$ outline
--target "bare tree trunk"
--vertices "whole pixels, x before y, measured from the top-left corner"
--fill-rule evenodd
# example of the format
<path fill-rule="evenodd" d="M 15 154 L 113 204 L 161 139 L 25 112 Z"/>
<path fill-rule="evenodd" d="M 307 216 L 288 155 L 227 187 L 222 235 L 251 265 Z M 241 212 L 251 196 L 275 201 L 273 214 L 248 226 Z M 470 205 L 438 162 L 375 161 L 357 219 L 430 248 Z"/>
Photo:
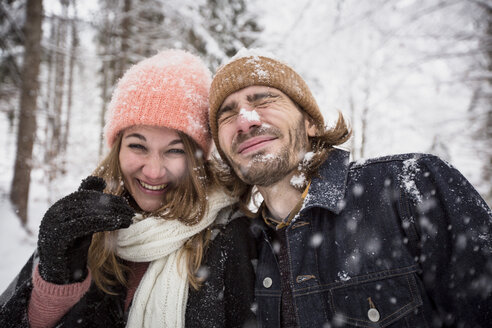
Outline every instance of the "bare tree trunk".
<path fill-rule="evenodd" d="M 123 17 L 121 24 L 122 31 L 121 38 L 121 57 L 119 63 L 119 69 L 117 73 L 118 78 L 122 76 L 126 70 L 129 64 L 129 42 L 131 31 L 131 20 L 132 0 L 124 0 Z"/>
<path fill-rule="evenodd" d="M 47 77 L 46 88 L 43 104 L 39 110 L 44 111 L 44 115 L 49 121 L 50 114 L 52 110 L 54 87 L 54 56 L 55 58 L 54 50 L 54 46 L 49 45 L 45 51 L 46 52 L 45 56 L 46 60 L 45 65 L 47 69 Z M 44 162 L 48 162 L 48 154 L 49 144 L 50 140 L 48 140 L 49 132 L 49 122 L 47 121 L 44 127 L 44 139 L 43 150 L 45 151 L 44 156 Z M 49 40 L 56 40 L 56 25 L 52 21 L 50 25 Z"/>
<path fill-rule="evenodd" d="M 370 90 L 368 86 L 366 86 L 364 91 L 365 91 L 364 107 L 363 107 L 361 115 L 361 121 L 360 132 L 361 136 L 360 149 L 360 158 L 364 158 L 365 157 L 367 133 L 368 127 L 369 126 L 368 121 L 369 112 L 370 110 L 369 106 L 370 94 Z"/>
<path fill-rule="evenodd" d="M 492 8 L 490 7 L 484 7 L 487 19 L 487 25 L 484 37 L 483 38 L 482 45 L 487 62 L 486 70 L 488 78 L 487 79 L 488 88 L 486 88 L 485 97 L 485 103 L 489 105 L 486 107 L 485 136 L 485 145 L 487 150 L 485 153 L 486 158 L 485 162 L 484 173 L 483 175 L 486 182 L 488 181 L 489 189 L 485 196 L 485 198 L 489 205 L 492 206 L 492 95 L 490 91 L 492 88 L 492 78 L 490 77 L 492 73 Z"/>
<path fill-rule="evenodd" d="M 351 91 L 349 99 L 349 107 L 351 120 L 352 124 L 352 129 L 356 119 L 354 97 Z M 356 142 L 355 137 L 352 137 L 350 141 L 351 146 L 351 150 L 352 156 L 355 156 L 356 154 Z"/>
<path fill-rule="evenodd" d="M 489 149 L 488 171 L 489 180 L 488 180 L 491 184 L 487 197 L 488 204 L 492 207 L 492 143 L 492 94 L 488 94 L 488 101 L 490 105 L 488 108 L 487 117 L 487 124 L 486 129 L 488 145 L 491 146 L 487 149 Z M 492 9 L 489 7 L 487 11 L 488 15 L 488 25 L 486 38 L 488 41 L 486 44 L 488 51 L 487 50 L 488 63 L 488 67 L 489 77 L 492 72 Z M 492 78 L 489 78 L 488 81 L 489 86 L 489 90 L 492 89 Z"/>
<path fill-rule="evenodd" d="M 103 62 L 101 71 L 102 75 L 101 93 L 102 103 L 100 118 L 100 136 L 99 157 L 102 157 L 104 150 L 104 144 L 103 131 L 105 123 L 105 118 L 107 107 L 110 101 L 111 93 L 113 87 L 126 70 L 130 63 L 129 51 L 130 47 L 129 41 L 131 33 L 131 26 L 132 22 L 131 18 L 132 4 L 132 0 L 124 0 L 123 12 L 119 12 L 119 7 L 115 6 L 115 2 L 108 1 L 106 10 L 111 10 L 113 14 L 116 9 L 122 17 L 121 22 L 114 22 L 107 18 L 104 20 L 104 24 L 100 33 L 101 42 L 103 49 L 102 54 L 103 58 Z"/>
<path fill-rule="evenodd" d="M 361 132 L 360 153 L 360 158 L 364 158 L 365 154 L 366 138 L 368 126 L 368 122 L 367 120 L 369 109 L 367 103 L 366 103 L 362 111 L 361 116 Z"/>
<path fill-rule="evenodd" d="M 63 135 L 61 149 L 63 160 L 62 168 L 62 173 L 64 173 L 65 167 L 65 155 L 68 143 L 68 139 L 70 131 L 71 112 L 72 108 L 73 88 L 73 84 L 74 68 L 76 60 L 77 49 L 79 44 L 77 27 L 76 18 L 77 17 L 75 4 L 73 1 L 74 11 L 74 18 L 71 22 L 71 48 L 69 58 L 68 85 L 67 96 L 67 100 L 66 117 Z"/>
<path fill-rule="evenodd" d="M 28 218 L 27 215 L 29 190 L 30 184 L 30 175 L 32 167 L 32 153 L 36 131 L 36 117 L 37 97 L 39 89 L 38 79 L 41 54 L 41 44 L 43 11 L 42 0 L 27 0 L 26 9 L 26 20 L 24 28 L 25 36 L 25 47 L 22 72 L 21 77 L 22 83 L 20 99 L 20 110 L 17 139 L 17 151 L 14 172 L 11 189 L 10 198 L 23 226 L 26 226 Z"/>
<path fill-rule="evenodd" d="M 103 59 L 101 73 L 102 73 L 101 94 L 102 102 L 101 106 L 100 123 L 99 157 L 100 159 L 104 152 L 104 140 L 103 133 L 105 122 L 105 117 L 107 105 L 109 104 L 114 75 L 114 58 L 113 54 L 114 44 L 114 38 L 112 37 L 111 26 L 111 22 L 106 19 L 101 35 L 101 43 L 103 48 L 102 55 Z"/>
<path fill-rule="evenodd" d="M 59 161 L 62 140 L 62 124 L 63 106 L 65 82 L 65 68 L 67 25 L 67 10 L 68 4 L 66 0 L 62 0 L 62 14 L 61 19 L 58 20 L 58 26 L 55 61 L 55 78 L 54 101 L 53 111 L 50 114 L 49 121 L 51 126 L 50 129 L 50 135 L 48 147 L 48 171 L 49 183 L 51 183 L 56 177 L 60 168 Z"/>
<path fill-rule="evenodd" d="M 488 145 L 488 151 L 486 163 L 484 172 L 485 180 L 489 182 L 489 189 L 485 197 L 488 205 L 492 207 L 492 185 L 491 187 L 492 179 L 492 155 L 491 151 L 492 147 L 492 110 L 490 107 L 487 113 L 486 132 L 486 145 Z M 491 108 L 492 106 L 492 100 L 491 102 Z"/>
<path fill-rule="evenodd" d="M 104 131 L 106 107 L 108 104 L 109 92 L 107 84 L 108 84 L 108 77 L 109 73 L 108 64 L 104 58 L 102 66 L 102 75 L 103 79 L 101 89 L 102 87 L 102 95 L 101 93 L 102 102 L 100 118 L 100 127 L 99 150 L 99 158 L 102 158 L 104 151 L 104 142 L 103 131 Z"/>

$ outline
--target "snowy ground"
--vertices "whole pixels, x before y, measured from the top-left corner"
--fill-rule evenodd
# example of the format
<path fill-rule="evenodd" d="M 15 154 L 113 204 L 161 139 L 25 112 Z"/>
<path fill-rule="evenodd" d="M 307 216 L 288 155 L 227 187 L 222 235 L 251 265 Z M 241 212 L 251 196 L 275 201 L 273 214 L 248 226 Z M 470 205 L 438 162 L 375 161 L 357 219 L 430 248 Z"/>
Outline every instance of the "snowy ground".
<path fill-rule="evenodd" d="M 2 195 L 0 199 L 0 213 L 2 213 L 2 218 L 0 221 L 0 238 L 3 246 L 9 246 L 0 248 L 0 256 L 2 259 L 2 263 L 0 271 L 0 290 L 3 291 L 14 277 L 20 270 L 25 262 L 36 247 L 36 238 L 35 234 L 28 234 L 26 230 L 22 229 L 16 216 L 12 210 L 8 198 Z"/>
<path fill-rule="evenodd" d="M 28 211 L 29 220 L 26 229 L 20 226 L 20 222 L 13 210 L 8 195 L 10 188 L 12 168 L 7 166 L 13 162 L 5 161 L 0 164 L 0 171 L 4 173 L 0 175 L 0 212 L 2 216 L 0 220 L 0 258 L 2 258 L 2 263 L 0 266 L 0 292 L 4 290 L 19 271 L 36 247 L 38 230 L 41 219 L 51 203 L 76 189 L 82 178 L 89 174 L 91 169 L 95 167 L 94 161 L 90 161 L 85 168 L 80 167 L 80 172 L 74 169 L 72 173 L 60 178 L 49 191 L 43 184 L 43 170 L 40 168 L 33 170 Z"/>
<path fill-rule="evenodd" d="M 36 233 L 28 234 L 26 230 L 21 228 L 19 220 L 12 209 L 8 196 L 12 174 L 12 154 L 15 147 L 15 139 L 8 133 L 9 129 L 6 120 L 0 120 L 0 127 L 2 143 L 0 147 L 0 157 L 4 160 L 0 162 L 0 191 L 0 211 L 1 215 L 0 224 L 0 258 L 2 258 L 2 262 L 0 266 L 0 292 L 4 290 L 23 265 L 35 248 L 36 242 Z"/>

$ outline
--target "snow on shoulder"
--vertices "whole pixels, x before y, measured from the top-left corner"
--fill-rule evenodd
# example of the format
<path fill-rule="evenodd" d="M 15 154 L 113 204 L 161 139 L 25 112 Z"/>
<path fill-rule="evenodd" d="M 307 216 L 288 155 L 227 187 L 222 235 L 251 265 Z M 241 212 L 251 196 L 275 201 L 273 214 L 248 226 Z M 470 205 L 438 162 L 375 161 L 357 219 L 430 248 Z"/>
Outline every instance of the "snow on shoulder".
<path fill-rule="evenodd" d="M 399 177 L 401 185 L 408 194 L 415 200 L 420 203 L 422 202 L 422 196 L 416 185 L 415 180 L 416 175 L 420 170 L 418 163 L 418 158 L 411 158 L 404 161 L 403 164 L 402 172 Z"/>

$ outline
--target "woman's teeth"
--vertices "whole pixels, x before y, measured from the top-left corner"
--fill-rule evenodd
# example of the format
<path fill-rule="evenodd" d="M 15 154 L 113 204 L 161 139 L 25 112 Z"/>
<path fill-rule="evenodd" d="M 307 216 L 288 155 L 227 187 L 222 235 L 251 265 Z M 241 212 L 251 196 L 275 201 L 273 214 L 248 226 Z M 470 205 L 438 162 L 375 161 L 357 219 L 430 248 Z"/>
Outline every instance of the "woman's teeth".
<path fill-rule="evenodd" d="M 164 189 L 167 185 L 168 184 L 155 185 L 155 186 L 147 184 L 144 182 L 139 180 L 140 183 L 144 188 L 155 191 Z"/>

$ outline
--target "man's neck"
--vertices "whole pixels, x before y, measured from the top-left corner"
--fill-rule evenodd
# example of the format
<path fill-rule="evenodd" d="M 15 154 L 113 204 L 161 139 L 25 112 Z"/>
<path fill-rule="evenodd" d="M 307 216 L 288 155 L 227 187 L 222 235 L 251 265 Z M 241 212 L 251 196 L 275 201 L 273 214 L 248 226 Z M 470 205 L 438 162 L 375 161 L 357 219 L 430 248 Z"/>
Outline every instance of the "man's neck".
<path fill-rule="evenodd" d="M 258 186 L 258 189 L 264 199 L 266 205 L 271 215 L 274 219 L 281 220 L 287 217 L 301 199 L 302 193 L 292 186 L 291 181 L 290 183 L 293 174 L 290 174 L 283 179 L 272 185 L 267 187 L 262 187 Z"/>

